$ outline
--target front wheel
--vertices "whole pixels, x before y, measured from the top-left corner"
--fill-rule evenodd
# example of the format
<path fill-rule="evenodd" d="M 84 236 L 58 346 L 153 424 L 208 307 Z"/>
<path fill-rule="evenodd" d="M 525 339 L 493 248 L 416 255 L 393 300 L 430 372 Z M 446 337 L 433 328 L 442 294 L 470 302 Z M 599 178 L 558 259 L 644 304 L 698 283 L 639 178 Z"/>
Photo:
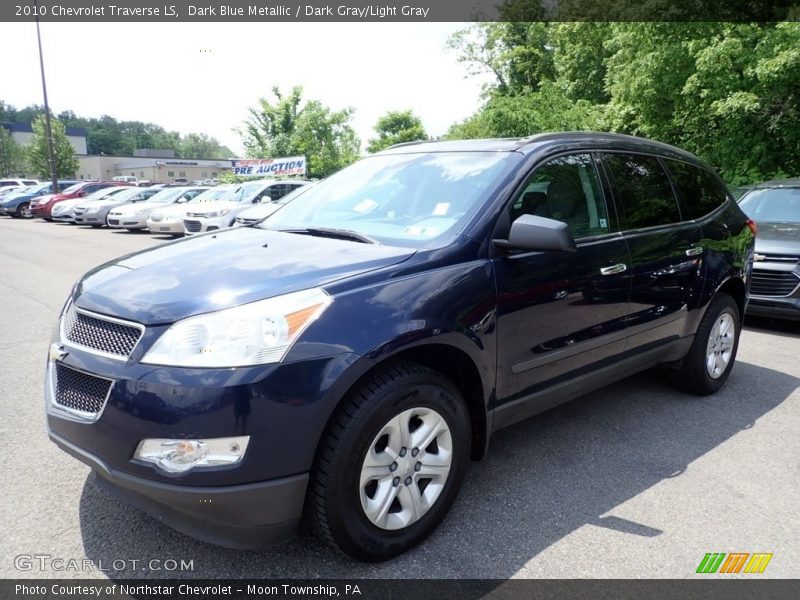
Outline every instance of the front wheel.
<path fill-rule="evenodd" d="M 464 475 L 470 452 L 470 421 L 461 394 L 450 381 L 437 372 L 413 363 L 397 363 L 377 372 L 349 396 L 332 420 L 318 453 L 310 496 L 310 508 L 318 530 L 330 544 L 356 559 L 373 562 L 386 560 L 409 550 L 430 535 L 446 515 L 456 496 Z"/>
<path fill-rule="evenodd" d="M 697 395 L 708 395 L 714 393 L 722 387 L 727 379 L 734 364 L 738 348 L 740 333 L 740 316 L 738 307 L 733 298 L 727 294 L 721 292 L 711 302 L 697 330 L 694 341 L 679 370 L 673 374 L 672 380 L 678 387 Z"/>
<path fill-rule="evenodd" d="M 28 219 L 32 218 L 32 214 L 30 209 L 30 205 L 27 201 L 18 206 L 16 213 L 17 217 L 22 218 Z"/>

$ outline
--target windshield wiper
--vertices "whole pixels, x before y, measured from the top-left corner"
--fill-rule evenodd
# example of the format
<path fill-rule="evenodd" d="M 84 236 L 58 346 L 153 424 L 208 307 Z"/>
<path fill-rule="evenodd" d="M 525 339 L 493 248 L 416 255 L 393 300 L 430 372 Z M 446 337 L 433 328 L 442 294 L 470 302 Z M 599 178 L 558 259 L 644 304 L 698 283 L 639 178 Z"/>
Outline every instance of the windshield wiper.
<path fill-rule="evenodd" d="M 304 234 L 321 237 L 326 237 L 371 244 L 381 244 L 377 240 L 369 236 L 350 230 L 322 227 L 312 227 L 310 228 L 288 229 L 277 231 L 300 234 Z"/>

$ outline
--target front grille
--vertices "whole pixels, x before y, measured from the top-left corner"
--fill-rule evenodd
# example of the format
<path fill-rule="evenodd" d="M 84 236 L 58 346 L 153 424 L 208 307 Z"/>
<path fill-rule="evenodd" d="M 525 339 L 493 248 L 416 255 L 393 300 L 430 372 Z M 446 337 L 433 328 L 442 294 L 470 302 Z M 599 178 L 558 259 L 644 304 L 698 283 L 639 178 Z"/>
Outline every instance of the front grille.
<path fill-rule="evenodd" d="M 158 222 L 162 221 L 163 218 L 162 215 L 158 214 L 153 214 L 155 215 L 151 215 L 150 218 L 153 222 Z"/>
<path fill-rule="evenodd" d="M 184 227 L 187 232 L 194 233 L 200 232 L 202 227 L 201 223 L 198 221 L 185 219 L 184 222 Z"/>
<path fill-rule="evenodd" d="M 795 264 L 800 262 L 800 256 L 788 254 L 765 254 L 755 253 L 758 255 L 759 261 L 772 262 L 776 262 L 788 264 Z"/>
<path fill-rule="evenodd" d="M 64 315 L 62 323 L 62 335 L 65 341 L 104 354 L 125 359 L 129 357 L 140 338 L 143 332 L 140 326 L 108 319 L 99 315 L 93 316 L 80 312 L 71 304 Z"/>
<path fill-rule="evenodd" d="M 53 374 L 53 394 L 54 402 L 58 405 L 73 410 L 91 414 L 99 413 L 102 409 L 108 395 L 112 382 L 109 380 L 93 376 L 67 367 L 59 362 L 55 362 Z"/>
<path fill-rule="evenodd" d="M 771 271 L 758 269 L 754 269 L 752 273 L 751 284 L 751 293 L 754 295 L 780 297 L 789 296 L 797 287 L 800 282 L 800 278 L 792 272 Z"/>
<path fill-rule="evenodd" d="M 83 215 L 86 210 L 86 208 L 75 208 L 73 212 L 74 215 Z"/>
<path fill-rule="evenodd" d="M 108 219 L 109 226 L 110 225 L 117 225 L 119 224 L 119 220 L 117 219 Z"/>

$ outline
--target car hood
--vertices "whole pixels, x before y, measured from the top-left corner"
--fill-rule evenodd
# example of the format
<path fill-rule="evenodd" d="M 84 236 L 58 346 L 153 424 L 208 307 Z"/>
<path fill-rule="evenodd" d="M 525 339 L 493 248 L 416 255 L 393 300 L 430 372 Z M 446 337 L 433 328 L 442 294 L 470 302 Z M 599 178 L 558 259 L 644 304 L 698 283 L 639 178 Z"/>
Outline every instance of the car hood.
<path fill-rule="evenodd" d="M 193 237 L 126 256 L 92 269 L 79 283 L 73 297 L 76 305 L 85 309 L 149 325 L 171 323 L 189 316 L 227 308 L 283 294 L 324 285 L 340 279 L 402 262 L 415 254 L 413 249 L 368 244 L 251 228 L 237 228 Z"/>
<path fill-rule="evenodd" d="M 203 202 L 195 204 L 193 207 L 185 209 L 187 213 L 200 214 L 205 214 L 227 209 L 242 209 L 252 205 L 237 202 L 221 201 L 214 201 L 212 202 Z"/>
<path fill-rule="evenodd" d="M 152 211 L 166 205 L 158 203 L 136 202 L 138 203 L 123 203 L 113 207 L 115 213 L 127 215 L 133 215 L 143 209 L 146 211 Z"/>
<path fill-rule="evenodd" d="M 262 219 L 272 214 L 284 205 L 270 202 L 268 203 L 260 204 L 244 211 L 239 214 L 239 218 L 256 219 Z"/>
<path fill-rule="evenodd" d="M 112 208 L 123 205 L 128 203 L 125 201 L 109 199 L 110 200 L 99 200 L 88 202 L 78 202 L 77 207 L 82 208 L 87 208 L 89 207 L 101 209 L 102 208 Z"/>
<path fill-rule="evenodd" d="M 781 254 L 796 255 L 800 256 L 800 222 L 796 223 L 784 222 L 786 223 L 757 222 L 758 230 L 755 243 L 755 252 L 763 254 Z"/>

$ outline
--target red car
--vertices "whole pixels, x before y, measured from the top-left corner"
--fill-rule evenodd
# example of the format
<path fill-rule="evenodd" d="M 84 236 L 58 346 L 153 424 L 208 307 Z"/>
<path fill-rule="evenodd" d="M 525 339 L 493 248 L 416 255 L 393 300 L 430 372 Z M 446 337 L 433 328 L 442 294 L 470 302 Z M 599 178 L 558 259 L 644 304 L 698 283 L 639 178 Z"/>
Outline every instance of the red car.
<path fill-rule="evenodd" d="M 59 202 L 66 200 L 80 198 L 107 187 L 120 186 L 121 182 L 105 181 L 89 181 L 77 183 L 67 188 L 60 193 L 56 194 L 47 194 L 31 200 L 30 209 L 33 216 L 42 218 L 48 221 L 51 221 L 51 213 L 53 206 Z"/>

